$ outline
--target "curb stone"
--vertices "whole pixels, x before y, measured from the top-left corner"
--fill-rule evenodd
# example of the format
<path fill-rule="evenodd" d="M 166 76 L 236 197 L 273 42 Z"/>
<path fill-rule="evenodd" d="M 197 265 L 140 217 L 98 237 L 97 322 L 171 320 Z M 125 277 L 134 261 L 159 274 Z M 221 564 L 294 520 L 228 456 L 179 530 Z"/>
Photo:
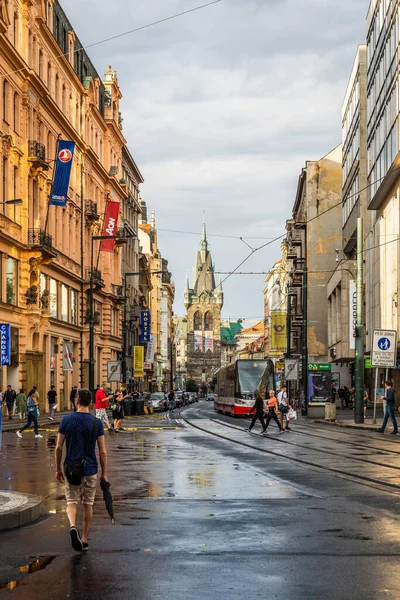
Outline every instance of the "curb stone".
<path fill-rule="evenodd" d="M 334 426 L 354 429 L 358 430 L 377 431 L 380 427 L 378 424 L 374 425 L 364 424 L 358 425 L 350 422 L 338 421 L 329 421 L 322 419 L 313 419 L 312 422 L 322 424 L 329 426 Z"/>
<path fill-rule="evenodd" d="M 0 501 L 3 506 L 9 504 L 11 509 L 7 510 L 0 510 L 0 532 L 6 530 L 21 527 L 39 519 L 44 513 L 41 499 L 37 496 L 29 494 L 21 494 L 9 491 L 2 490 L 0 493 Z"/>

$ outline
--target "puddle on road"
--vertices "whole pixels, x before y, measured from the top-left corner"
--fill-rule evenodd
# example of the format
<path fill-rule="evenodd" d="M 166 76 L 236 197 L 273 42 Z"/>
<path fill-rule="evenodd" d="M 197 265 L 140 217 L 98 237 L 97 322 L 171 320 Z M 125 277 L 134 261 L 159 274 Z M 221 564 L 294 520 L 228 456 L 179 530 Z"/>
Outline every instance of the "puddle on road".
<path fill-rule="evenodd" d="M 32 562 L 28 562 L 28 563 L 19 567 L 18 570 L 21 574 L 21 578 L 6 582 L 0 582 L 0 590 L 7 589 L 11 591 L 15 589 L 27 575 L 37 572 L 44 569 L 53 562 L 56 556 L 41 556 L 33 559 Z M 32 559 L 28 556 L 28 560 Z"/>

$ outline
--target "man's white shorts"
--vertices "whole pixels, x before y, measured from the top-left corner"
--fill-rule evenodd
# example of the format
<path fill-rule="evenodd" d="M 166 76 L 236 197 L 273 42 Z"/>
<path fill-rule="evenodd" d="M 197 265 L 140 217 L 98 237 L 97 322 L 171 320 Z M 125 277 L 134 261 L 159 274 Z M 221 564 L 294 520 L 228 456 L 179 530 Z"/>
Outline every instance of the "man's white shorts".
<path fill-rule="evenodd" d="M 71 485 L 65 477 L 65 491 L 67 504 L 78 504 L 81 500 L 82 504 L 93 505 L 95 499 L 97 483 L 97 474 L 89 476 L 83 476 L 80 486 Z"/>

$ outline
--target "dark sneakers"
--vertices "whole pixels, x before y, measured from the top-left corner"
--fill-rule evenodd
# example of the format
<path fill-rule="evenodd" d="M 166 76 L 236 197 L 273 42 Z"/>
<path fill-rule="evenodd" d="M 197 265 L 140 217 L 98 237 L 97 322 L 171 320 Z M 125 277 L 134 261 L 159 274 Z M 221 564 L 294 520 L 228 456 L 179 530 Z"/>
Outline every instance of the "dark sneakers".
<path fill-rule="evenodd" d="M 71 545 L 75 551 L 79 552 L 83 550 L 83 545 L 78 529 L 75 527 L 71 527 L 70 530 Z"/>
<path fill-rule="evenodd" d="M 82 549 L 83 551 L 87 551 L 89 548 L 89 546 L 87 542 L 82 542 Z"/>

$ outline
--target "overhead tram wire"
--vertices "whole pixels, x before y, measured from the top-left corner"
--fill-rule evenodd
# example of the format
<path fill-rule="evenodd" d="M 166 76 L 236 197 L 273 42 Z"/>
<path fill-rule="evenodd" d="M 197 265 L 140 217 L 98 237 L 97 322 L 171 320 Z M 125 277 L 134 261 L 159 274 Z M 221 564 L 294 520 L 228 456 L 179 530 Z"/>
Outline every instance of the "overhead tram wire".
<path fill-rule="evenodd" d="M 222 0 L 213 0 L 206 3 L 178 13 L 169 16 L 121 33 L 107 38 L 102 39 L 82 47 L 75 49 L 71 52 L 60 53 L 54 57 L 56 59 L 85 51 L 90 48 L 115 40 L 149 28 L 172 20 L 211 6 L 224 1 Z M 5 73 L 5 76 L 16 74 L 27 70 L 31 70 L 30 66 Z"/>
<path fill-rule="evenodd" d="M 230 277 L 237 272 L 238 269 L 257 252 L 262 249 L 283 238 L 286 237 L 287 233 L 285 233 L 255 249 L 246 257 L 242 260 L 238 266 L 232 271 L 221 281 L 219 285 L 221 285 Z M 343 200 L 340 201 L 317 215 L 308 220 L 300 223 L 305 225 L 311 222 L 325 214 L 331 210 L 343 204 Z M 359 196 L 360 193 L 368 189 L 377 183 L 383 180 L 387 176 L 384 175 L 368 185 L 357 192 L 346 197 L 347 200 L 355 196 Z M 396 239 L 379 245 L 374 248 L 394 242 L 400 238 L 396 238 Z M 400 169 L 400 167 L 396 167 L 392 172 L 392 173 Z M 371 250 L 375 247 L 370 248 L 365 250 L 366 251 Z"/>

